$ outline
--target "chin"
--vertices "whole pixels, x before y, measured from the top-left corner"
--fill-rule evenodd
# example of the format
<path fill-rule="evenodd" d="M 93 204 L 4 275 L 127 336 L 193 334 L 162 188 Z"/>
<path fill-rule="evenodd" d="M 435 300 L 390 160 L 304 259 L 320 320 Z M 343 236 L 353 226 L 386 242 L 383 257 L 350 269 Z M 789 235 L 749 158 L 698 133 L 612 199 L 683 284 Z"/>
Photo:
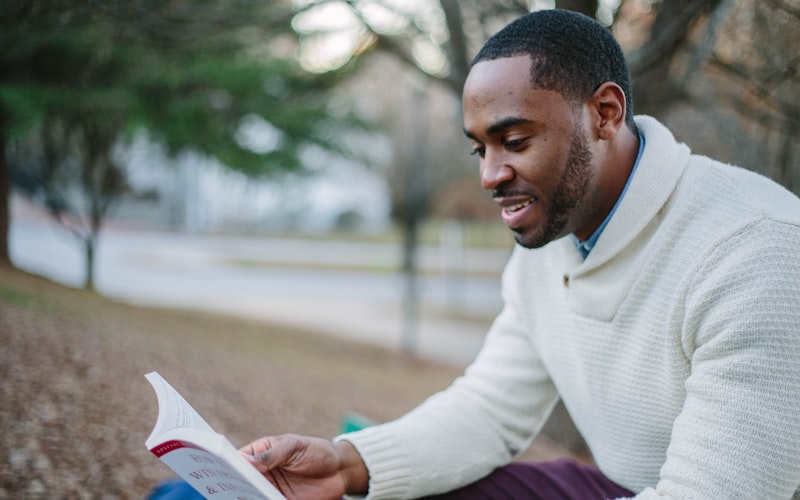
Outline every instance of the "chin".
<path fill-rule="evenodd" d="M 534 249 L 542 247 L 552 241 L 552 238 L 548 238 L 544 235 L 540 233 L 531 233 L 516 229 L 511 229 L 514 234 L 514 238 L 517 244 L 528 249 Z"/>
<path fill-rule="evenodd" d="M 516 243 L 523 247 L 530 249 L 534 249 L 542 247 L 557 239 L 565 236 L 570 233 L 566 228 L 566 220 L 551 221 L 551 220 L 544 224 L 531 227 L 508 227 L 513 232 Z"/>

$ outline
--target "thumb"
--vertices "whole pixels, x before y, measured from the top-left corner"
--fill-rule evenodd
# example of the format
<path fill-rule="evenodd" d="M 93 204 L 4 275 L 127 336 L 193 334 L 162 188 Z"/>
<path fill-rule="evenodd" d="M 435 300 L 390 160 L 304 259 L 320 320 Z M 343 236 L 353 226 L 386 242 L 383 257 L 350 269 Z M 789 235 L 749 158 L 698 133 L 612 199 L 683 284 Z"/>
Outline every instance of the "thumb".
<path fill-rule="evenodd" d="M 263 473 L 268 471 L 275 467 L 274 461 L 271 460 L 272 454 L 269 449 L 255 455 L 249 456 L 250 461 L 254 464 L 259 471 Z"/>
<path fill-rule="evenodd" d="M 301 442 L 295 436 L 289 435 L 264 438 L 247 447 L 250 450 L 240 449 L 254 466 L 260 471 L 265 472 L 284 466 L 291 461 L 301 445 Z"/>

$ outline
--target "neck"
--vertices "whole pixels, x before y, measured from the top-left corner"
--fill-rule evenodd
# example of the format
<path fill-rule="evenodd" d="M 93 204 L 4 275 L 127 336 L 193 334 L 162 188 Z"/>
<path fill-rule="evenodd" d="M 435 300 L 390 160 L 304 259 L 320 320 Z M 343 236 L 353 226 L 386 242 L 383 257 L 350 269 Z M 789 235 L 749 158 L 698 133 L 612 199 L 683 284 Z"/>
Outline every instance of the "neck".
<path fill-rule="evenodd" d="M 574 232 L 575 236 L 581 240 L 589 238 L 605 219 L 611 211 L 621 194 L 633 168 L 637 157 L 639 146 L 639 134 L 624 125 L 612 138 L 604 142 L 602 147 L 598 149 L 597 154 L 603 155 L 602 165 L 598 173 L 598 188 L 595 193 L 595 201 L 590 224 Z"/>

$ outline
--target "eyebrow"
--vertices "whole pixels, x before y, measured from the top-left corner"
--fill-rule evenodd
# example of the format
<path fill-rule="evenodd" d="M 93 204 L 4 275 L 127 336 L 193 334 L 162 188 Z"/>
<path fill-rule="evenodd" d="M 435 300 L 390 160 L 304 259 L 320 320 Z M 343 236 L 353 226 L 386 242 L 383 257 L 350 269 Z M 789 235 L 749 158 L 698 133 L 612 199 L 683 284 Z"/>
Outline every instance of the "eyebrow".
<path fill-rule="evenodd" d="M 534 123 L 534 121 L 529 119 L 511 116 L 502 119 L 489 126 L 486 130 L 487 135 L 495 135 L 511 127 L 521 125 L 528 125 Z M 475 136 L 470 132 L 465 129 L 463 129 L 465 136 L 471 139 L 475 139 Z"/>

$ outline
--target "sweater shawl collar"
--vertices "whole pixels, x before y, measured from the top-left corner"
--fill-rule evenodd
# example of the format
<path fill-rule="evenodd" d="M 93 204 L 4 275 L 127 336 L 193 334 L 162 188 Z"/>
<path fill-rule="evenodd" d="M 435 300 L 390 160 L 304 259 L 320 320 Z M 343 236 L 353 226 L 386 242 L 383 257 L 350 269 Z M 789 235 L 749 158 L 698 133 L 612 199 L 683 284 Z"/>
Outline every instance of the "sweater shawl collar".
<path fill-rule="evenodd" d="M 639 253 L 658 225 L 658 215 L 670 198 L 685 170 L 691 153 L 686 145 L 676 142 L 671 132 L 656 119 L 646 116 L 636 116 L 636 123 L 645 139 L 645 147 L 639 164 L 627 192 L 592 251 L 585 260 L 569 237 L 560 238 L 541 249 L 555 259 L 550 262 L 561 262 L 565 283 L 569 283 L 572 311 L 581 315 L 607 321 L 612 319 L 628 288 L 637 275 L 636 270 L 629 267 L 630 259 L 614 259 L 621 253 Z"/>
<path fill-rule="evenodd" d="M 691 150 L 686 145 L 676 142 L 671 132 L 663 125 L 653 118 L 646 116 L 636 116 L 636 123 L 645 139 L 645 147 L 640 164 L 632 180 L 629 189 L 599 240 L 597 245 L 587 259 L 587 269 L 600 265 L 618 253 L 636 237 L 663 207 L 673 192 L 687 165 Z"/>

